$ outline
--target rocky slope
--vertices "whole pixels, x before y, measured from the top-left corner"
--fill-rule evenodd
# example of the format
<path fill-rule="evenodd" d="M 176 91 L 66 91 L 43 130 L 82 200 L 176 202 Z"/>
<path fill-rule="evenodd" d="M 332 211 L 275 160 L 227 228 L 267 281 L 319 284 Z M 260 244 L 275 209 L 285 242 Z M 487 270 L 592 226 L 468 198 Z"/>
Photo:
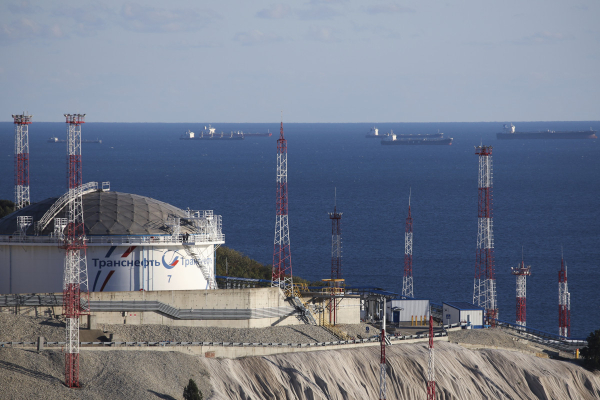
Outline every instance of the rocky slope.
<path fill-rule="evenodd" d="M 0 348 L 0 399 L 77 399 L 81 398 L 98 399 L 126 398 L 131 399 L 181 399 L 184 387 L 190 378 L 195 380 L 207 399 L 377 399 L 379 394 L 379 346 L 345 350 L 282 354 L 273 356 L 235 359 L 210 359 L 173 352 L 108 350 L 104 351 L 83 350 L 81 354 L 81 381 L 84 388 L 77 390 L 66 389 L 63 384 L 63 354 L 58 350 L 37 351 L 14 348 Z M 535 357 L 535 353 L 546 354 L 543 346 L 529 343 L 522 338 L 500 330 L 454 331 L 447 342 L 435 342 L 437 399 L 600 399 L 600 372 L 591 373 L 570 362 Z M 428 349 L 425 343 L 413 344 L 395 344 L 387 349 L 388 370 L 387 399 L 426 399 Z M 317 327 L 228 331 L 184 329 L 149 326 L 145 327 L 120 327 L 117 335 L 137 340 L 161 340 L 166 335 L 189 342 L 199 335 L 216 339 L 250 335 L 277 341 L 287 339 L 313 341 L 328 333 L 316 331 Z M 33 340 L 40 334 L 52 340 L 63 340 L 64 328 L 56 321 L 0 314 L 0 340 Z M 503 348 L 470 350 L 455 343 Z M 364 326 L 344 327 L 349 331 L 364 332 Z"/>
<path fill-rule="evenodd" d="M 363 349 L 286 354 L 268 357 L 233 360 L 205 360 L 214 392 L 213 399 L 377 399 L 379 392 L 379 350 L 376 346 Z M 600 399 L 600 374 L 589 372 L 569 362 L 546 359 L 507 350 L 469 350 L 455 344 L 439 342 L 436 346 L 435 356 L 437 391 L 437 399 Z M 389 346 L 387 353 L 388 368 L 387 399 L 426 399 L 426 389 L 428 350 L 423 344 Z"/>
<path fill-rule="evenodd" d="M 30 399 L 41 393 L 45 399 L 74 399 L 83 398 L 98 399 L 119 398 L 142 399 L 181 399 L 183 388 L 190 377 L 196 381 L 207 399 L 377 399 L 379 391 L 379 351 L 378 346 L 358 349 L 286 354 L 264 357 L 251 357 L 239 359 L 209 359 L 172 352 L 136 351 L 83 351 L 81 355 L 81 379 L 84 389 L 72 390 L 63 387 L 63 355 L 58 351 L 34 351 L 18 349 L 0 348 L 0 380 L 2 388 L 0 398 L 15 399 Z M 437 399 L 600 399 L 600 373 L 591 373 L 569 362 L 546 359 L 507 350 L 469 350 L 452 343 L 439 342 L 435 344 Z M 387 399 L 425 399 L 428 351 L 424 344 L 396 344 L 387 350 L 388 368 Z"/>

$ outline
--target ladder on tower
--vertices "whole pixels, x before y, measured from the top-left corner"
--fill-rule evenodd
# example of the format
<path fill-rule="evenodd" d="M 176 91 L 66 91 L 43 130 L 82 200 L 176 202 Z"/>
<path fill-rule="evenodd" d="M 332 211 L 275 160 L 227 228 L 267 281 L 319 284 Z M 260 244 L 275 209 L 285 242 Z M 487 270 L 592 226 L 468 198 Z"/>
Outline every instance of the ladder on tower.
<path fill-rule="evenodd" d="M 209 289 L 217 289 L 217 285 L 215 279 L 211 275 L 208 266 L 204 265 L 200 260 L 200 256 L 196 249 L 195 249 L 193 245 L 185 244 L 184 241 L 183 246 L 186 252 L 191 259 L 194 260 L 195 265 L 199 268 L 203 276 L 207 282 Z"/>

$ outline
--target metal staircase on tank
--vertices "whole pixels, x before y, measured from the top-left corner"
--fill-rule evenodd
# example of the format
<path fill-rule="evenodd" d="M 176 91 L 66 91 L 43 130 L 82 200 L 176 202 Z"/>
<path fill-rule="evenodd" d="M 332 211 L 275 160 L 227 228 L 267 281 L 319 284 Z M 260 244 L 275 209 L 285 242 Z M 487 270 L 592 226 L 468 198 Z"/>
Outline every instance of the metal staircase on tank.
<path fill-rule="evenodd" d="M 287 287 L 284 291 L 285 296 L 290 299 L 291 302 L 301 314 L 303 321 L 307 324 L 314 325 L 318 325 L 317 321 L 314 316 L 309 306 L 300 293 L 300 289 L 308 291 L 307 284 L 294 284 Z"/>
<path fill-rule="evenodd" d="M 195 265 L 199 268 L 201 272 L 208 284 L 208 289 L 217 289 L 216 281 L 211 275 L 209 270 L 207 266 L 203 264 L 200 260 L 200 253 L 199 255 L 195 246 L 182 242 L 183 246 L 186 252 L 190 258 L 194 260 Z"/>
<path fill-rule="evenodd" d="M 176 215 L 169 215 L 167 221 L 167 225 L 171 230 L 171 235 L 174 240 L 182 243 L 184 249 L 189 257 L 193 260 L 195 265 L 199 268 L 208 285 L 207 289 L 218 289 L 215 276 L 211 273 L 209 266 L 200 261 L 208 256 L 205 252 L 210 252 L 211 257 L 221 244 L 214 244 L 214 247 L 205 247 L 201 248 L 195 245 L 197 238 L 203 238 L 216 241 L 223 239 L 221 232 L 221 221 L 220 216 L 214 216 L 212 210 L 201 211 L 185 210 L 185 217 L 181 217 Z M 187 232 L 185 236 L 181 234 L 181 220 L 183 219 L 192 225 L 194 231 L 190 236 Z"/>

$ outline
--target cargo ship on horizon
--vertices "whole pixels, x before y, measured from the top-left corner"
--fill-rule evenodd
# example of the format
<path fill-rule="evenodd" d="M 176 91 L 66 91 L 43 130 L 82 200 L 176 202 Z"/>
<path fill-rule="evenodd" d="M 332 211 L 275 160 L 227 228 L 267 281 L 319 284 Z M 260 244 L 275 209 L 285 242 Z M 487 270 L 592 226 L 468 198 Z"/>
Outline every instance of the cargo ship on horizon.
<path fill-rule="evenodd" d="M 196 134 L 190 130 L 189 130 L 180 137 L 180 140 L 243 140 L 245 135 L 241 132 L 232 132 L 228 134 L 223 132 L 219 133 L 220 134 L 215 133 L 216 129 L 209 125 L 208 127 L 205 126 L 203 131 L 198 134 Z"/>
<path fill-rule="evenodd" d="M 368 138 L 381 138 L 386 136 L 388 135 L 380 135 L 377 127 L 373 127 L 365 137 Z"/>
<path fill-rule="evenodd" d="M 497 133 L 497 139 L 503 140 L 512 139 L 597 139 L 596 132 L 591 127 L 589 131 L 555 131 L 549 130 L 543 131 L 521 132 L 517 132 L 514 125 L 511 123 L 509 124 L 504 124 L 502 132 Z"/>
<path fill-rule="evenodd" d="M 62 139 L 57 138 L 59 137 L 50 137 L 47 141 L 47 142 L 52 143 L 66 143 L 67 141 L 68 140 Z M 103 140 L 99 139 L 82 139 L 81 142 L 84 143 L 97 143 L 101 144 Z"/>
<path fill-rule="evenodd" d="M 430 134 L 418 135 L 420 134 L 415 134 L 395 135 L 392 130 L 389 135 L 384 139 L 381 142 L 382 145 L 451 145 L 453 141 L 453 138 L 444 138 L 442 133 Z"/>
<path fill-rule="evenodd" d="M 267 133 L 243 133 L 244 136 L 255 137 L 271 137 L 272 135 L 272 134 L 268 129 Z"/>

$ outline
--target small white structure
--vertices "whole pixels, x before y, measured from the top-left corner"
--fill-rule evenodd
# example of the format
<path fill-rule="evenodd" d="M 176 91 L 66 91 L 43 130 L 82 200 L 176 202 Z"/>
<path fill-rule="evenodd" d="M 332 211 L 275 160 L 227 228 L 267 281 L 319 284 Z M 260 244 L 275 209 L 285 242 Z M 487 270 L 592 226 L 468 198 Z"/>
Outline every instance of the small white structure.
<path fill-rule="evenodd" d="M 443 302 L 443 323 L 446 324 L 458 324 L 456 323 L 466 324 L 467 328 L 483 328 L 483 324 L 484 312 L 483 308 L 474 305 L 474 304 L 466 302 L 455 302 L 449 303 Z"/>
<path fill-rule="evenodd" d="M 430 313 L 430 304 L 429 300 L 410 300 L 406 299 L 398 300 L 394 299 L 387 302 L 387 322 L 393 323 L 410 322 L 412 318 L 420 318 L 424 317 L 428 320 Z"/>

